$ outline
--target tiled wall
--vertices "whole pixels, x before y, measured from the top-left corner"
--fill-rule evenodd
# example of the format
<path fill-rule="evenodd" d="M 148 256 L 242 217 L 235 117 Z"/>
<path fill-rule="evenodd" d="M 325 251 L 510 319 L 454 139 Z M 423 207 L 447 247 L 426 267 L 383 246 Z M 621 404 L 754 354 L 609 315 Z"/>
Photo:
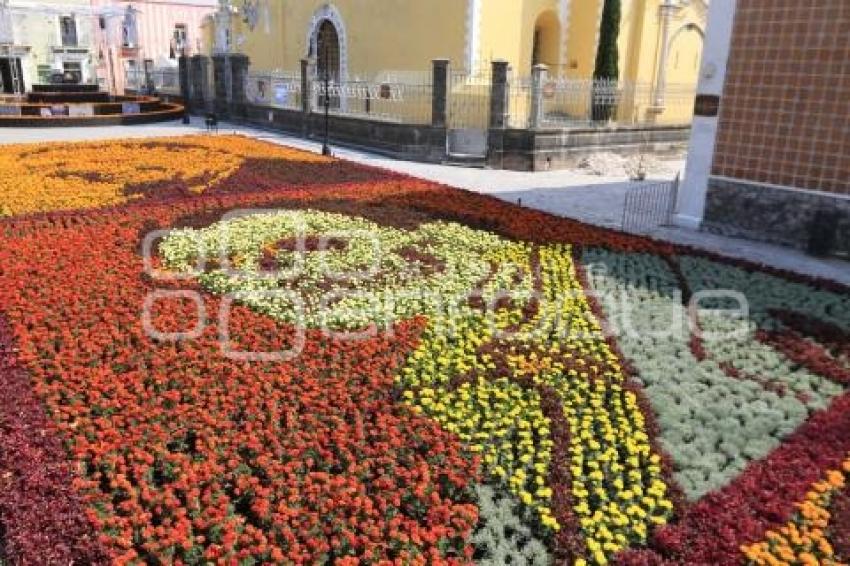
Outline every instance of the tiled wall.
<path fill-rule="evenodd" d="M 752 181 L 850 195 L 850 0 L 739 0 L 734 29 L 713 168 L 713 174 Z"/>

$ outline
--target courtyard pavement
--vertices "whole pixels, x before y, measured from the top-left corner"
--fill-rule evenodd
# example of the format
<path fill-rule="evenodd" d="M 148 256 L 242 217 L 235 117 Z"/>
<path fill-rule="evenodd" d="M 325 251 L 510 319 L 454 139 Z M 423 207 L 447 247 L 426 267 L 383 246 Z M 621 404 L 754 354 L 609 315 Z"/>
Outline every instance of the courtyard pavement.
<path fill-rule="evenodd" d="M 334 154 L 338 157 L 493 196 L 514 203 L 601 226 L 621 229 L 626 193 L 638 185 L 623 177 L 599 176 L 580 171 L 519 172 L 466 168 L 444 165 L 401 161 L 357 149 L 334 147 Z M 659 239 L 687 245 L 796 272 L 834 280 L 850 286 L 850 262 L 812 258 L 799 251 L 790 248 L 672 227 L 660 227 L 647 231 L 646 235 Z M 206 131 L 201 120 L 195 119 L 191 125 L 184 125 L 179 122 L 139 126 L 114 126 L 87 128 L 0 128 L 0 144 L 144 137 L 157 137 L 192 134 Z M 275 132 L 222 123 L 219 133 L 238 133 L 280 144 L 316 152 L 320 150 L 319 143 Z M 669 163 L 671 170 L 683 169 L 684 162 Z"/>

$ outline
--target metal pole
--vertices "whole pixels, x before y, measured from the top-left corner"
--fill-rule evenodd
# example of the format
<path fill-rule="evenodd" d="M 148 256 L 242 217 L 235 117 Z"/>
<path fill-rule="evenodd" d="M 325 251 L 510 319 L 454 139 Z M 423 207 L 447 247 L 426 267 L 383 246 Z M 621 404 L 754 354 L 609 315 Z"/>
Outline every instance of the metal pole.
<path fill-rule="evenodd" d="M 322 155 L 331 157 L 332 153 L 329 146 L 329 117 L 330 101 L 329 82 L 330 84 L 329 75 L 329 70 L 327 66 L 327 61 L 326 59 L 324 82 L 325 87 L 324 108 L 325 111 L 324 116 L 324 137 L 322 151 Z"/>
<path fill-rule="evenodd" d="M 324 122 L 324 135 L 322 151 L 322 155 L 330 157 L 332 154 L 329 144 L 329 120 L 330 98 L 329 84 L 330 84 L 329 50 L 323 44 L 318 46 L 324 61 Z M 324 39 L 320 34 L 320 39 Z"/>
<path fill-rule="evenodd" d="M 187 54 L 187 50 L 184 44 L 181 50 L 182 51 L 179 63 L 179 80 L 181 87 L 181 95 L 183 99 L 184 109 L 182 123 L 188 126 L 191 122 L 190 111 L 191 113 L 190 102 L 191 95 L 189 83 L 191 75 L 189 67 L 189 60 Z"/>
<path fill-rule="evenodd" d="M 630 208 L 631 199 L 631 195 L 628 189 L 625 196 L 623 212 L 621 226 L 622 231 L 628 231 L 628 215 Z"/>

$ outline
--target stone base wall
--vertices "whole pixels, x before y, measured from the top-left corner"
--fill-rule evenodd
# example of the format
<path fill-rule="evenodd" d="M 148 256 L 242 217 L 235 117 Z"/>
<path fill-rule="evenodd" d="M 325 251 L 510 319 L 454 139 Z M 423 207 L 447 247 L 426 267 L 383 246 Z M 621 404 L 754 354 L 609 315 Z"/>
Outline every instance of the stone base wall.
<path fill-rule="evenodd" d="M 658 154 L 677 152 L 686 149 L 690 130 L 688 127 L 659 127 L 655 128 L 621 127 L 608 129 L 546 130 L 492 129 L 487 132 L 487 151 L 486 164 L 489 168 L 522 171 L 543 171 L 576 167 L 584 157 L 602 151 L 631 155 L 643 152 Z M 447 145 L 447 136 L 451 133 L 444 127 L 395 123 L 378 120 L 332 115 L 329 121 L 330 140 L 335 144 L 351 146 L 401 159 L 438 163 L 450 160 Z M 228 109 L 229 119 L 317 140 L 322 138 L 324 130 L 324 116 L 320 111 L 307 114 L 299 110 L 275 108 L 250 104 L 231 104 Z"/>
<path fill-rule="evenodd" d="M 396 158 L 428 162 L 441 162 L 446 156 L 446 129 L 426 125 L 403 124 L 331 115 L 329 119 L 329 138 L 332 143 L 367 149 Z M 244 108 L 243 121 L 262 127 L 279 130 L 316 140 L 322 140 L 324 133 L 324 115 L 318 112 L 306 114 L 300 111 L 273 108 L 248 104 Z"/>
<path fill-rule="evenodd" d="M 743 237 L 806 249 L 809 241 L 809 230 L 816 213 L 821 210 L 834 211 L 840 215 L 835 252 L 839 254 L 850 254 L 850 198 L 844 196 L 751 184 L 744 181 L 731 180 L 711 177 L 709 181 L 704 222 L 702 226 L 704 230 L 729 236 Z"/>
<path fill-rule="evenodd" d="M 631 155 L 643 152 L 661 153 L 678 151 L 686 149 L 690 134 L 690 127 L 640 127 L 622 126 L 611 128 L 602 128 L 541 130 L 521 130 L 517 129 L 491 130 L 489 136 L 488 165 L 493 168 L 523 171 L 542 171 L 576 167 L 585 156 L 602 151 Z"/>

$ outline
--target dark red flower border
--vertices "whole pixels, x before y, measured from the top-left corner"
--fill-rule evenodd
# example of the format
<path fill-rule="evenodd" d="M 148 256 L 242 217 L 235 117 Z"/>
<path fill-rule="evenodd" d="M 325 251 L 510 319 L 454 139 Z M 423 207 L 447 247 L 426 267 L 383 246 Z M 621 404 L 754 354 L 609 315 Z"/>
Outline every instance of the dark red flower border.
<path fill-rule="evenodd" d="M 72 486 L 74 476 L 68 464 L 67 456 L 42 405 L 35 395 L 26 372 L 17 367 L 11 330 L 5 320 L 0 318 L 0 399 L 0 523 L 3 529 L 0 558 L 14 564 L 65 565 L 72 564 L 108 564 L 108 557 L 87 517 L 84 505 Z"/>
<path fill-rule="evenodd" d="M 828 530 L 829 537 L 835 553 L 836 560 L 847 563 L 850 562 L 850 484 L 845 486 L 843 490 L 833 498 L 830 510 L 831 514 L 831 518 Z"/>

